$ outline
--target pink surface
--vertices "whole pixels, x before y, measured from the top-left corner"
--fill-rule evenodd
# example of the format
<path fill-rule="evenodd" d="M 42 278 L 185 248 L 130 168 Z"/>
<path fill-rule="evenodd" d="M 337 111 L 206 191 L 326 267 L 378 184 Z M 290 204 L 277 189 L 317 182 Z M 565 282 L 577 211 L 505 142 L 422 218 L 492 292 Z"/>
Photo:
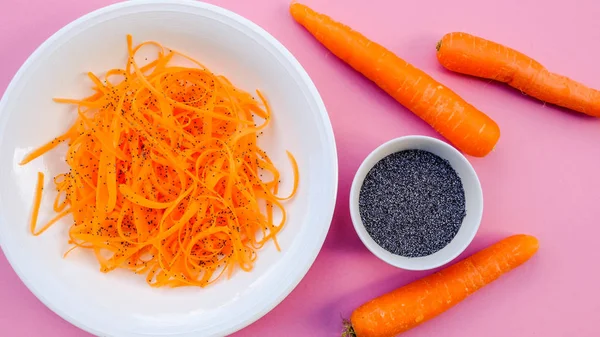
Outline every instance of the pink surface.
<path fill-rule="evenodd" d="M 497 121 L 503 133 L 496 151 L 482 159 L 469 158 L 478 173 L 484 189 L 485 211 L 480 231 L 469 249 L 470 253 L 512 233 L 529 233 L 540 237 L 541 249 L 531 262 L 483 290 L 440 317 L 404 335 L 408 337 L 435 336 L 455 337 L 478 336 L 494 337 L 515 336 L 599 336 L 600 294 L 600 273 L 598 269 L 600 220 L 600 120 L 582 117 L 538 102 L 500 85 L 455 75 L 443 70 L 435 60 L 435 43 L 445 32 L 460 30 L 470 32 L 510 45 L 534 57 L 551 69 L 595 87 L 600 87 L 600 68 L 597 63 L 600 50 L 600 3 L 596 0 L 547 0 L 543 2 L 528 0 L 448 0 L 404 1 L 380 0 L 359 1 L 305 0 L 308 4 L 354 27 L 440 80 Z M 234 336 L 339 336 L 341 315 L 348 316 L 353 309 L 365 301 L 426 274 L 399 270 L 384 264 L 366 250 L 352 228 L 347 202 L 351 180 L 362 159 L 379 144 L 392 138 L 410 134 L 436 135 L 429 127 L 331 55 L 288 16 L 288 0 L 254 1 L 229 0 L 213 2 L 247 17 L 271 32 L 299 59 L 317 85 L 328 108 L 335 132 L 340 158 L 340 181 L 337 207 L 331 229 L 322 251 L 306 278 L 274 311 Z M 4 90 L 19 67 L 36 47 L 59 28 L 83 14 L 113 2 L 109 0 L 1 0 L 0 8 L 0 93 Z M 76 337 L 89 335 L 64 321 L 46 308 L 27 290 L 2 256 L 0 262 L 0 336 Z"/>

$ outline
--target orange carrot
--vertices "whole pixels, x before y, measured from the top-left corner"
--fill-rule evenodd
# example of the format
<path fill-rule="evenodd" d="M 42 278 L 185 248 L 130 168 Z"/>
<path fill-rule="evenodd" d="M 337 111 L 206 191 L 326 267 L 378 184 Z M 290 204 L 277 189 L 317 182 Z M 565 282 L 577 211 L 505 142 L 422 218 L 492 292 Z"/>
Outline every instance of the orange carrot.
<path fill-rule="evenodd" d="M 376 298 L 362 305 L 353 312 L 349 322 L 345 322 L 346 328 L 343 336 L 369 337 L 392 337 L 417 326 L 424 322 L 437 316 L 459 303 L 471 294 L 527 261 L 535 254 L 539 246 L 538 241 L 535 237 L 521 234 L 508 237 L 443 270 Z"/>
<path fill-rule="evenodd" d="M 279 196 L 280 171 L 257 143 L 257 137 L 270 122 L 272 113 L 266 99 L 257 91 L 257 98 L 233 85 L 225 77 L 216 75 L 196 61 L 150 40 L 134 47 L 132 37 L 128 36 L 126 69 L 111 69 L 101 79 L 89 72 L 95 94 L 83 99 L 55 99 L 56 103 L 75 104 L 78 118 L 67 132 L 28 154 L 20 164 L 26 164 L 56 147 L 59 143 L 67 143 L 66 161 L 70 169 L 54 178 L 57 194 L 54 204 L 55 217 L 36 230 L 44 178 L 39 172 L 30 227 L 32 235 L 39 235 L 63 217 L 73 215 L 67 238 L 74 248 L 88 249 L 97 258 L 101 272 L 109 272 L 118 268 L 127 269 L 146 276 L 147 283 L 153 287 L 170 286 L 208 286 L 225 274 L 229 275 L 238 268 L 245 271 L 251 271 L 260 248 L 270 240 L 279 249 L 276 236 L 286 223 L 286 211 L 282 202 L 293 197 L 298 189 L 298 166 L 292 154 L 288 153 L 294 175 L 292 191 L 288 196 Z M 139 49 L 149 45 L 157 50 L 156 58 L 143 66 L 137 63 Z M 169 61 L 192 61 L 193 67 L 177 66 Z M 278 208 L 281 214 L 281 220 L 273 215 Z M 121 75 L 121 80 L 117 81 L 114 75 Z M 263 171 L 268 178 L 262 179 Z"/>
<path fill-rule="evenodd" d="M 600 91 L 588 87 L 567 77 L 551 72 L 539 63 L 527 55 L 505 46 L 470 34 L 459 32 L 454 32 L 445 35 L 437 46 L 437 58 L 442 65 L 449 70 L 459 73 L 499 81 L 507 84 L 534 98 L 592 116 L 600 117 Z"/>
<path fill-rule="evenodd" d="M 492 119 L 465 101 L 458 95 L 422 71 L 395 55 L 390 51 L 348 27 L 299 3 L 293 3 L 290 7 L 291 16 L 335 55 L 372 81 L 408 109 L 424 120 L 459 149 L 472 156 L 485 156 L 494 148 L 500 136 L 499 127 Z"/>
<path fill-rule="evenodd" d="M 43 172 L 38 172 L 37 180 L 32 211 L 30 222 L 30 232 L 35 235 L 37 235 L 36 228 L 39 211 L 41 204 L 42 196 L 43 192 L 44 180 L 45 177 Z"/>

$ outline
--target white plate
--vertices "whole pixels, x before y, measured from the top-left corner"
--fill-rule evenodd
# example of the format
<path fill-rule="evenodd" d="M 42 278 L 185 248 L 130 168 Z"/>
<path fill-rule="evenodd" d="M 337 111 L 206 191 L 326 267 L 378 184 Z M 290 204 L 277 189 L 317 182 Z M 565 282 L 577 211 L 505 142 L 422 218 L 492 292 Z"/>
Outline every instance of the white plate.
<path fill-rule="evenodd" d="M 29 289 L 48 307 L 73 324 L 89 332 L 104 336 L 222 336 L 240 329 L 264 315 L 286 297 L 304 276 L 319 252 L 331 222 L 337 190 L 337 158 L 332 129 L 323 103 L 315 87 L 299 63 L 278 41 L 255 24 L 229 11 L 201 2 L 165 1 L 127 2 L 107 7 L 87 15 L 66 26 L 50 38 L 33 53 L 14 77 L 0 103 L 0 235 L 2 248 L 12 266 Z M 296 156 L 301 174 L 299 193 L 288 205 L 289 221 L 279 237 L 281 253 L 272 244 L 262 249 L 252 273 L 238 272 L 231 278 L 208 288 L 153 289 L 146 285 L 144 278 L 124 271 L 101 274 L 93 257 L 81 250 L 63 260 L 62 255 L 68 247 L 66 235 L 69 221 L 61 222 L 39 237 L 32 237 L 27 230 L 37 170 L 44 171 L 49 178 L 65 169 L 63 147 L 21 168 L 18 163 L 27 152 L 66 130 L 73 116 L 71 108 L 51 102 L 53 97 L 79 97 L 89 92 L 90 83 L 84 78 L 87 71 L 98 72 L 123 65 L 126 59 L 126 33 L 132 34 L 135 42 L 152 39 L 196 57 L 214 71 L 226 75 L 236 85 L 249 91 L 259 88 L 265 93 L 274 111 L 273 121 L 262 144 L 283 170 L 285 191 L 290 188 L 291 172 L 284 152 L 287 148 Z M 46 195 L 39 221 L 47 220 L 51 215 L 51 196 Z"/>

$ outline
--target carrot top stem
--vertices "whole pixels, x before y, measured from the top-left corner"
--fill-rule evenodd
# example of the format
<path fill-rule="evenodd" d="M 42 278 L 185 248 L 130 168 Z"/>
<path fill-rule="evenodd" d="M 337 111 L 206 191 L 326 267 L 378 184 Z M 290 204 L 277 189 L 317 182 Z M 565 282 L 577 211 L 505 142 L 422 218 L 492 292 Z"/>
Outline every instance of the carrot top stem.
<path fill-rule="evenodd" d="M 341 337 L 357 337 L 357 336 L 352 325 L 351 321 L 347 319 L 343 319 L 343 331 L 341 335 Z"/>

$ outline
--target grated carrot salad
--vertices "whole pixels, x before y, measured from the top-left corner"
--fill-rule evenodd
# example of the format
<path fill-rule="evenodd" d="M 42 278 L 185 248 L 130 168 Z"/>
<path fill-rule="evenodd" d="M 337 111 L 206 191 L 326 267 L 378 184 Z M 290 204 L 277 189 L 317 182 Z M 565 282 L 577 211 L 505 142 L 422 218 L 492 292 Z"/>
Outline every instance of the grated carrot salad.
<path fill-rule="evenodd" d="M 238 268 L 251 272 L 257 257 L 257 250 L 271 240 L 279 250 L 276 236 L 286 222 L 286 213 L 282 202 L 293 197 L 297 191 L 299 175 L 297 164 L 292 154 L 287 152 L 294 171 L 293 191 L 286 197 L 279 197 L 280 173 L 267 154 L 257 144 L 257 137 L 271 120 L 271 110 L 263 95 L 258 91 L 259 103 L 250 94 L 235 87 L 227 78 L 214 74 L 196 60 L 151 40 L 135 46 L 127 35 L 128 59 L 125 69 L 111 69 L 101 78 L 89 72 L 94 94 L 83 99 L 54 99 L 59 103 L 76 105 L 78 118 L 66 133 L 28 154 L 20 164 L 26 164 L 64 142 L 68 144 L 66 160 L 70 170 L 53 178 L 58 193 L 53 206 L 57 216 L 41 228 L 36 229 L 45 176 L 39 172 L 30 229 L 33 235 L 39 235 L 63 217 L 70 215 L 74 218 L 69 230 L 69 243 L 74 246 L 64 255 L 77 248 L 93 251 L 103 273 L 123 267 L 146 276 L 147 283 L 153 287 L 206 286 Z M 153 46 L 158 49 L 157 57 L 144 65 L 136 63 L 136 55 L 144 46 Z M 172 63 L 174 57 L 183 58 L 194 63 L 192 67 L 177 66 Z M 281 211 L 281 220 L 275 221 L 274 208 Z M 268 180 L 260 178 L 264 172 Z"/>

